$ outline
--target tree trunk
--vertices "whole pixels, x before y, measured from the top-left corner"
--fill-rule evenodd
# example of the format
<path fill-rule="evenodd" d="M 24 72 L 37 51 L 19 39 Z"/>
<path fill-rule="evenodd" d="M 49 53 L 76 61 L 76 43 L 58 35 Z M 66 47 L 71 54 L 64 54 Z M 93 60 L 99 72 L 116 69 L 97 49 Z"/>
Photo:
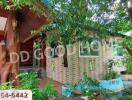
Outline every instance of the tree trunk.
<path fill-rule="evenodd" d="M 4 54 L 7 53 L 6 50 L 7 48 L 8 54 L 6 54 L 6 56 L 3 56 L 4 59 L 1 59 L 0 63 L 1 67 L 0 66 L 1 73 L 3 70 L 4 74 L 1 74 L 1 83 L 3 83 L 7 81 L 9 78 L 9 80 L 13 80 L 14 81 L 13 85 L 16 85 L 14 86 L 18 85 L 19 82 L 17 78 L 16 78 L 19 65 L 19 56 L 17 56 L 19 48 L 18 48 L 19 46 L 17 45 L 19 45 L 16 33 L 16 23 L 15 14 L 14 12 L 10 12 L 7 22 L 7 25 L 5 31 L 5 43 L 6 41 L 5 45 L 5 49 L 3 49 L 4 47 L 2 47 L 4 46 L 0 47 L 1 49 L 0 54 Z M 6 59 L 7 55 L 8 55 L 9 58 L 10 56 L 9 61 L 7 64 Z M 12 75 L 9 77 L 7 76 Z"/>

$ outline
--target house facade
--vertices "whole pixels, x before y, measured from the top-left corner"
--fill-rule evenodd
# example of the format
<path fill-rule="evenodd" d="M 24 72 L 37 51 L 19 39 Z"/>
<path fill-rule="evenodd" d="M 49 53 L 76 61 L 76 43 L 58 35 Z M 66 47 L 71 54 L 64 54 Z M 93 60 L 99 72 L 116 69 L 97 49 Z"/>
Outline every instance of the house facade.
<path fill-rule="evenodd" d="M 82 79 L 84 73 L 87 73 L 88 76 L 93 78 L 94 79 L 102 79 L 105 74 L 107 70 L 107 64 L 108 60 L 114 58 L 116 62 L 117 61 L 121 60 L 123 56 L 123 49 L 120 47 L 119 42 L 121 38 L 119 37 L 111 37 L 106 40 L 100 41 L 96 40 L 98 39 L 93 39 L 93 41 L 88 41 L 84 43 L 80 42 L 75 43 L 67 46 L 67 50 L 68 52 L 67 56 L 68 62 L 68 66 L 66 67 L 64 67 L 64 60 L 62 55 L 60 55 L 64 53 L 63 47 L 59 47 L 59 45 L 57 49 L 60 48 L 58 51 L 62 53 L 58 54 L 60 56 L 53 58 L 55 57 L 47 57 L 46 72 L 47 70 L 47 77 L 51 78 L 62 83 L 68 83 L 73 84 L 77 83 L 80 79 Z M 115 70 L 117 66 L 123 67 L 121 66 L 123 65 L 119 64 L 115 66 Z"/>

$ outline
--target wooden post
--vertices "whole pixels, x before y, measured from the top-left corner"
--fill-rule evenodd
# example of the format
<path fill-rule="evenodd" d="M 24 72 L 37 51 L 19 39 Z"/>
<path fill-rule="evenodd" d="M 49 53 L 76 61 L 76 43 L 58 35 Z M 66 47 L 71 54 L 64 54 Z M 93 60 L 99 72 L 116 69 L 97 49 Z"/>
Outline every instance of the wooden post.
<path fill-rule="evenodd" d="M 7 64 L 6 61 L 6 48 L 4 43 L 2 41 L 0 44 L 0 55 L 1 53 L 0 58 L 0 73 L 1 83 L 5 83 L 7 80 L 9 73 L 9 72 L 11 68 L 12 64 Z"/>
<path fill-rule="evenodd" d="M 7 20 L 7 25 L 5 30 L 5 34 L 6 48 L 7 49 L 10 56 L 10 60 L 9 58 L 10 61 L 8 65 L 10 67 L 6 69 L 7 71 L 8 72 L 4 74 L 7 74 L 4 76 L 7 76 L 3 79 L 7 79 L 8 76 L 10 73 L 11 77 L 9 77 L 9 81 L 10 79 L 14 80 L 14 85 L 18 85 L 18 83 L 19 83 L 17 78 L 16 78 L 19 65 L 19 59 L 17 55 L 18 55 L 19 45 L 16 33 L 16 28 L 17 24 L 15 16 L 15 13 L 14 12 L 10 12 L 10 13 Z M 6 61 L 5 64 L 6 66 Z"/>

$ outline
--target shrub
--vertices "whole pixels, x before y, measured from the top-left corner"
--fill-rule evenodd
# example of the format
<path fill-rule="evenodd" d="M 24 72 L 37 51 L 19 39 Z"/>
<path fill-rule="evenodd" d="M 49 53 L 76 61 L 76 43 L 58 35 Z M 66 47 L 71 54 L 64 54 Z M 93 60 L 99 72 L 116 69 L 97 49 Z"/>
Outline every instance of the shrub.
<path fill-rule="evenodd" d="M 39 89 L 38 87 L 39 81 L 37 72 L 32 72 L 28 73 L 22 73 L 17 76 L 17 78 L 18 76 L 20 80 L 20 84 L 19 86 L 15 88 L 12 86 L 12 82 L 8 82 L 0 85 L 0 90 L 7 90 L 11 89 L 10 90 L 14 89 L 19 90 L 31 90 L 33 94 L 33 100 L 49 100 L 50 97 L 53 97 L 58 95 L 58 92 L 57 91 L 53 89 L 53 86 L 51 82 L 47 82 L 49 83 L 42 89 Z"/>

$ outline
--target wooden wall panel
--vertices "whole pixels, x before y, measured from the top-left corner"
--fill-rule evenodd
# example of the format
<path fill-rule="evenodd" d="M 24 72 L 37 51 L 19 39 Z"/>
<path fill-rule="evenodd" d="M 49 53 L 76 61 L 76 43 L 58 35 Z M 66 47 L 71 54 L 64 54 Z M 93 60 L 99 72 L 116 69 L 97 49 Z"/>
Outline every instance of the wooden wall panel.
<path fill-rule="evenodd" d="M 88 76 L 96 79 L 102 79 L 102 77 L 103 77 L 105 73 L 107 68 L 106 69 L 106 64 L 107 60 L 111 58 L 111 47 L 107 47 L 104 43 L 104 45 L 101 45 L 99 56 L 99 57 L 90 58 L 88 57 L 79 57 L 79 43 L 75 43 L 71 48 L 68 48 L 68 51 L 72 51 L 73 50 L 73 46 L 75 46 L 76 50 L 76 52 L 71 55 L 66 56 L 68 57 L 68 68 L 64 67 L 63 62 L 63 58 L 49 58 L 47 61 L 47 70 L 51 71 L 50 73 L 47 71 L 47 77 L 48 77 L 53 79 L 54 78 L 50 75 L 54 72 L 52 72 L 51 68 L 50 70 L 51 66 L 52 61 L 56 61 L 53 63 L 58 63 L 59 60 L 59 64 L 56 65 L 57 71 L 57 76 L 62 76 L 61 79 L 62 77 L 61 81 L 59 78 L 57 78 L 54 80 L 64 83 L 69 83 L 74 84 L 80 80 L 83 76 L 83 73 L 86 72 Z M 93 67 L 90 66 L 90 62 L 93 62 Z"/>
<path fill-rule="evenodd" d="M 21 44 L 20 50 L 23 51 L 27 51 L 28 52 L 30 57 L 28 61 L 24 62 L 20 62 L 20 66 L 24 66 L 22 67 L 27 66 L 25 67 L 29 66 L 33 66 L 33 40 L 31 40 L 23 44 Z M 23 55 L 26 60 L 27 55 Z"/>

